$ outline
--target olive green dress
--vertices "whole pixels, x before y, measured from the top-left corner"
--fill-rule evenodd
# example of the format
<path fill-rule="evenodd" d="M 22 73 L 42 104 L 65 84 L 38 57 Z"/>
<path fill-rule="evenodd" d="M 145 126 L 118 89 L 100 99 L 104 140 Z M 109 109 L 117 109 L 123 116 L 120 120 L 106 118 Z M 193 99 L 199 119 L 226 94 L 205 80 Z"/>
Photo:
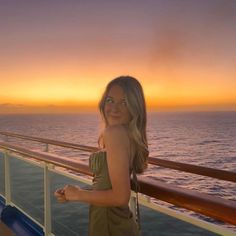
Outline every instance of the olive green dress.
<path fill-rule="evenodd" d="M 122 207 L 103 207 L 94 205 L 90 205 L 89 214 L 89 236 L 139 236 L 141 235 L 139 231 L 137 223 L 134 219 L 133 215 L 128 206 Z M 106 152 L 100 151 L 101 152 L 91 153 L 89 160 L 89 164 L 90 168 L 94 175 L 93 182 L 93 190 L 107 190 L 112 188 L 110 180 L 109 175 L 106 157 Z"/>

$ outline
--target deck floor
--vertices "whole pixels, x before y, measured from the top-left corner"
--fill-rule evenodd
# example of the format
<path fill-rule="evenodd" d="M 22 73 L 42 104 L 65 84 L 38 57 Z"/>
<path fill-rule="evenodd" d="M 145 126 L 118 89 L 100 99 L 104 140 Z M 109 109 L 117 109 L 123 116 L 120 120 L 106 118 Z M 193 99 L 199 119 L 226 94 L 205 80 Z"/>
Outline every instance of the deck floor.
<path fill-rule="evenodd" d="M 3 236 L 17 236 L 14 234 L 15 233 L 11 231 L 4 223 L 0 221 L 0 235 Z"/>

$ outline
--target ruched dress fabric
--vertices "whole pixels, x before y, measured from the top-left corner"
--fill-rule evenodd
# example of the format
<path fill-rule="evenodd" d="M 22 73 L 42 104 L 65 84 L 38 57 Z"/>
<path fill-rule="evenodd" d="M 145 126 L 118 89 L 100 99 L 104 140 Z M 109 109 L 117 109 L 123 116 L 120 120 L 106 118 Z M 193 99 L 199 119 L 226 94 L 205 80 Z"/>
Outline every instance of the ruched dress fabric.
<path fill-rule="evenodd" d="M 128 206 L 120 207 L 103 207 L 94 205 L 90 205 L 89 214 L 89 236 L 139 236 L 141 235 L 139 231 L 137 223 L 134 219 L 133 215 Z M 93 190 L 108 190 L 112 188 L 109 175 L 106 157 L 106 152 L 100 151 L 101 152 L 91 153 L 89 160 L 89 164 L 90 168 L 94 175 L 93 182 Z"/>

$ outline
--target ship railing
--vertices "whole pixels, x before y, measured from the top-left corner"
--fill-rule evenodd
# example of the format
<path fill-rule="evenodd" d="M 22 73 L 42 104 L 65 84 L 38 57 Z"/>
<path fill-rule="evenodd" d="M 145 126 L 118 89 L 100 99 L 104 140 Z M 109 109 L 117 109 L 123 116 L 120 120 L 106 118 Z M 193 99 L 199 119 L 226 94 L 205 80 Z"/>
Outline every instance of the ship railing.
<path fill-rule="evenodd" d="M 5 193 L 6 205 L 13 205 L 17 207 L 11 200 L 10 164 L 9 159 L 13 156 L 21 161 L 28 162 L 34 165 L 39 166 L 44 169 L 44 210 L 44 226 L 37 222 L 44 230 L 46 236 L 52 235 L 51 218 L 50 179 L 49 172 L 53 172 L 82 182 L 91 185 L 91 180 L 82 176 L 78 176 L 74 173 L 79 173 L 92 177 L 88 164 L 82 161 L 75 160 L 49 153 L 49 145 L 53 145 L 90 152 L 98 151 L 98 148 L 46 139 L 17 134 L 6 132 L 0 132 L 1 135 L 5 136 L 4 142 L 0 142 L 0 147 L 4 152 Z M 138 179 L 140 187 L 139 196 L 139 203 L 152 209 L 192 224 L 218 234 L 225 235 L 236 235 L 234 231 L 219 225 L 213 224 L 169 208 L 164 206 L 158 205 L 152 201 L 152 198 L 172 204 L 178 207 L 184 208 L 232 225 L 236 225 L 236 202 L 234 201 L 183 188 L 178 187 L 172 184 L 168 184 L 162 181 L 149 178 L 139 175 Z M 232 182 L 236 182 L 236 173 L 228 171 L 220 170 L 181 163 L 150 157 L 148 163 L 160 166 L 211 177 Z M 46 147 L 44 151 L 33 150 L 9 143 L 9 137 L 12 137 L 44 143 Z M 134 211 L 135 207 L 136 195 L 132 191 L 130 202 L 131 211 Z M 70 173 L 56 167 L 61 167 L 74 172 Z"/>

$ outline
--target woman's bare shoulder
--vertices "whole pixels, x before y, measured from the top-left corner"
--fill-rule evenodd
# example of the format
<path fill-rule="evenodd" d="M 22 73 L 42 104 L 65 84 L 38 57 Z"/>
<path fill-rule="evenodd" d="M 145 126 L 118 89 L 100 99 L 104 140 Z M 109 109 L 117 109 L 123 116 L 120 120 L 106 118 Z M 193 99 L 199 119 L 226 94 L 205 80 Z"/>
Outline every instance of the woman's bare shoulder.
<path fill-rule="evenodd" d="M 112 125 L 114 126 L 109 126 L 105 129 L 103 134 L 104 136 L 104 138 L 108 137 L 110 138 L 114 136 L 122 137 L 126 138 L 124 137 L 128 138 L 128 129 L 123 125 Z"/>
<path fill-rule="evenodd" d="M 108 155 L 112 160 L 114 156 L 114 160 L 117 160 L 117 158 L 124 158 L 128 160 L 127 156 L 129 152 L 130 145 L 130 141 L 128 133 L 128 130 L 122 125 L 116 125 L 108 127 L 104 130 L 104 142 L 106 149 L 106 150 L 109 155 Z"/>

